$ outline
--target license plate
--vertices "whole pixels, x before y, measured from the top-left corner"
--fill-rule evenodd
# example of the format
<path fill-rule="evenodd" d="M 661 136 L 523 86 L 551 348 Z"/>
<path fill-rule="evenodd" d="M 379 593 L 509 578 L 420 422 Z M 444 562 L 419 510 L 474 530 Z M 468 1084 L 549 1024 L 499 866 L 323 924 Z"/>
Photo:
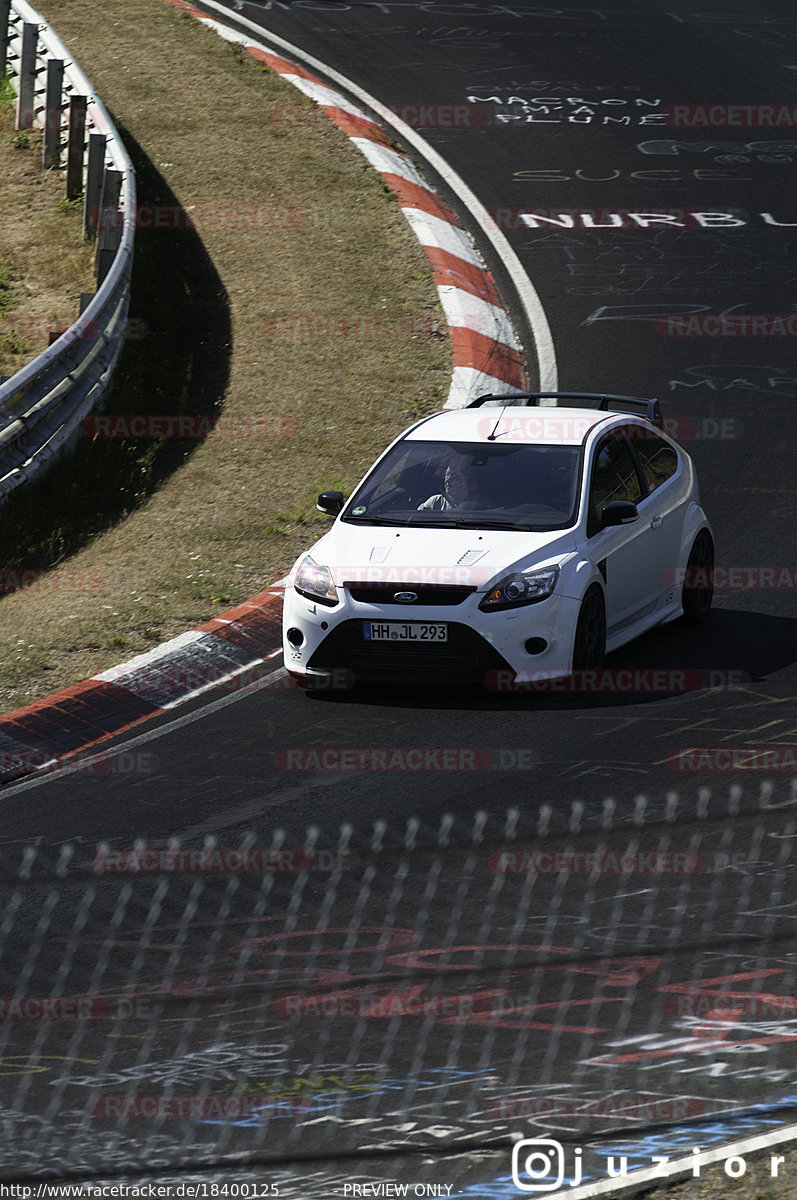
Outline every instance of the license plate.
<path fill-rule="evenodd" d="M 363 626 L 363 640 L 386 641 L 441 642 L 447 641 L 447 623 L 424 623 L 372 622 L 364 621 Z"/>

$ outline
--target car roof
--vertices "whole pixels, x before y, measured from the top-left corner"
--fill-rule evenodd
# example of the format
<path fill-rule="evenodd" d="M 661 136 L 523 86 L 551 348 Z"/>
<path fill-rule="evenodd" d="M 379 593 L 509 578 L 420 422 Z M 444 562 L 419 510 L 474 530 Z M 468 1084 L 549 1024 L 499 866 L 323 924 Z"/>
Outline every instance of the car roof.
<path fill-rule="evenodd" d="M 495 407 L 470 408 L 443 411 L 424 420 L 409 430 L 405 436 L 407 440 L 458 442 L 483 442 L 565 445 L 580 446 L 593 429 L 612 422 L 616 418 L 654 428 L 648 421 L 627 413 L 586 408 L 549 407 L 545 406 L 525 407 L 496 405 Z"/>

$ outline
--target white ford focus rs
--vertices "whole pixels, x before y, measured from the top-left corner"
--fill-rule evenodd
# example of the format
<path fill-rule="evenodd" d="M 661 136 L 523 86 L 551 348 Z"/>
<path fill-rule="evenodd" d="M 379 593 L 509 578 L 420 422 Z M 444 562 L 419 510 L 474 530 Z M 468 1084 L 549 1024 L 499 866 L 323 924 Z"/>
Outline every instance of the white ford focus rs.
<path fill-rule="evenodd" d="M 714 545 L 691 458 L 662 429 L 658 402 L 586 393 L 524 393 L 481 398 L 465 409 L 444 411 L 418 421 L 388 446 L 347 501 L 341 492 L 321 493 L 318 509 L 336 518 L 333 527 L 293 567 L 285 596 L 283 632 L 285 668 L 305 687 L 345 686 L 366 681 L 490 684 L 496 675 L 511 686 L 554 679 L 601 666 L 604 655 L 657 625 L 681 617 L 702 621 L 711 606 Z"/>

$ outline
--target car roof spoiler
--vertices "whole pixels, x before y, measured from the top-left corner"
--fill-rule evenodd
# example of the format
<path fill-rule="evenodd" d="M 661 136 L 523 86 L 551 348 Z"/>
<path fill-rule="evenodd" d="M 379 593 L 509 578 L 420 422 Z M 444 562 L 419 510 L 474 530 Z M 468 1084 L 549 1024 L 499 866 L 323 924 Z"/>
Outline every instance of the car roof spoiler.
<path fill-rule="evenodd" d="M 625 408 L 642 414 L 654 425 L 663 428 L 663 418 L 660 405 L 658 400 L 598 393 L 580 392 L 552 392 L 525 392 L 482 395 L 469 403 L 466 408 L 478 408 L 490 402 L 495 402 L 515 406 L 537 406 L 542 398 L 569 401 L 589 401 L 594 402 L 589 404 L 579 404 L 575 406 L 607 411 L 611 408 Z M 522 405 L 515 404 L 522 400 Z"/>

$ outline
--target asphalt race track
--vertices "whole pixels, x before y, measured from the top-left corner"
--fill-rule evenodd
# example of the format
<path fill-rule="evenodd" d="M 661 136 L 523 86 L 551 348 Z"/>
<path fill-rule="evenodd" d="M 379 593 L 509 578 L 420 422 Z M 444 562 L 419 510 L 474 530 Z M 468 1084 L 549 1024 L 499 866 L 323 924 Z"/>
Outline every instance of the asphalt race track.
<path fill-rule="evenodd" d="M 102 1178 L 155 1171 L 160 1178 L 272 1179 L 283 1196 L 342 1196 L 351 1181 L 426 1181 L 475 1199 L 517 1195 L 510 1160 L 513 1133 L 562 1142 L 570 1180 L 582 1147 L 584 1178 L 603 1178 L 605 1156 L 627 1154 L 633 1166 L 792 1123 L 795 1109 L 794 757 L 797 727 L 794 416 L 797 252 L 797 17 L 790 2 L 618 0 L 617 7 L 406 0 L 235 0 L 228 8 L 336 70 L 410 123 L 468 184 L 506 235 L 543 302 L 554 340 L 560 388 L 658 396 L 671 429 L 697 462 L 703 503 L 714 526 L 721 583 L 706 627 L 667 626 L 608 658 L 618 686 L 611 692 L 509 695 L 427 688 L 302 695 L 279 668 L 250 685 L 218 689 L 110 744 L 100 769 L 62 772 L 7 788 L 2 856 L 8 948 L 19 997 L 84 997 L 87 1020 L 6 1020 L 3 1030 L 4 1177 Z M 166 861 L 171 850 L 272 852 L 266 869 L 230 859 Z M 482 245 L 533 364 L 532 335 L 487 242 Z M 168 1113 L 130 1098 L 168 1098 Z M 22 846 L 38 847 L 18 873 Z"/>

